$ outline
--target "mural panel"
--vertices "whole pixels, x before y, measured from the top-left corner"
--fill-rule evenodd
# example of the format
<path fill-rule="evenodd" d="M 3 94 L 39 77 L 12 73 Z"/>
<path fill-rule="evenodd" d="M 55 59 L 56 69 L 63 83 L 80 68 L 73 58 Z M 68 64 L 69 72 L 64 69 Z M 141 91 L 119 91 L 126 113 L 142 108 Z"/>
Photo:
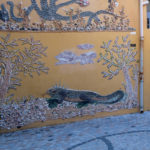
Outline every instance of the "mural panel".
<path fill-rule="evenodd" d="M 130 27 L 130 20 L 126 14 L 124 6 L 119 6 L 120 2 L 116 0 L 107 1 L 107 7 L 93 11 L 93 10 L 88 9 L 89 5 L 95 5 L 89 0 L 72 0 L 66 1 L 50 0 L 50 2 L 47 0 L 40 0 L 40 4 L 35 0 L 30 0 L 30 5 L 24 7 L 23 3 L 24 1 L 17 2 L 9 1 L 5 4 L 1 3 L 0 18 L 0 30 L 19 31 L 47 31 L 54 32 L 58 31 L 59 32 L 80 31 L 84 32 L 95 31 L 134 31 L 135 29 L 134 27 Z M 37 20 L 33 22 L 35 15 L 32 15 L 33 11 L 35 11 L 37 16 L 38 16 Z M 105 1 L 100 1 L 99 4 L 100 5 Z M 85 11 L 84 7 L 88 7 Z"/>
<path fill-rule="evenodd" d="M 95 48 L 96 50 L 96 46 L 92 44 L 78 44 L 77 49 L 75 52 L 72 52 L 70 49 L 67 53 L 63 51 L 58 55 L 54 57 L 59 60 L 58 65 L 53 62 L 53 66 L 44 67 L 46 66 L 42 60 L 46 54 L 45 52 L 47 49 L 40 41 L 36 41 L 33 37 L 26 38 L 12 39 L 9 34 L 6 36 L 1 36 L 0 43 L 0 111 L 1 117 L 0 124 L 0 128 L 4 129 L 19 128 L 23 126 L 36 121 L 40 121 L 62 119 L 72 118 L 78 116 L 93 115 L 99 112 L 109 112 L 122 109 L 129 109 L 133 108 L 138 107 L 138 62 L 136 58 L 137 53 L 135 49 L 130 46 L 131 42 L 128 38 L 128 36 L 122 37 L 122 39 L 118 38 L 101 43 L 100 49 L 94 51 L 91 49 Z M 86 87 L 83 89 L 68 88 L 57 85 L 53 87 L 51 86 L 46 90 L 47 98 L 43 98 L 30 96 L 25 97 L 16 99 L 13 95 L 14 92 L 10 89 L 14 89 L 18 86 L 21 86 L 21 78 L 19 76 L 20 73 L 24 73 L 24 75 L 28 75 L 33 78 L 35 72 L 39 75 L 43 72 L 48 73 L 50 67 L 53 73 L 54 68 L 64 67 L 69 66 L 76 66 L 79 62 L 83 67 L 91 65 L 93 58 L 97 60 L 94 65 L 99 65 L 100 71 L 104 78 L 108 79 L 108 86 L 111 80 L 121 73 L 124 77 L 124 82 L 120 83 L 120 87 L 116 91 L 108 93 L 104 95 L 100 92 L 96 92 L 93 90 L 87 90 Z M 78 51 L 83 54 L 78 55 L 74 53 Z M 101 74 L 94 74 L 93 78 Z M 123 85 L 124 90 L 120 89 Z M 101 53 L 98 57 L 97 53 Z M 99 87 L 103 87 L 102 83 Z M 102 69 L 106 66 L 105 70 Z M 57 76 L 57 73 L 54 74 Z"/>

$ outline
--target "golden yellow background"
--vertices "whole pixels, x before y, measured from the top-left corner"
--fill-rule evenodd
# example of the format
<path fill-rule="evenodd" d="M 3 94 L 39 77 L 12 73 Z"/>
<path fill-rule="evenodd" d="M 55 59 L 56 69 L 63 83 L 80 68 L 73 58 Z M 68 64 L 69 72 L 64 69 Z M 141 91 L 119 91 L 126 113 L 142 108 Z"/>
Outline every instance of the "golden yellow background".
<path fill-rule="evenodd" d="M 139 4 L 137 0 L 119 0 L 119 5 L 118 10 L 123 6 L 125 7 L 125 11 L 130 20 L 130 26 L 136 28 L 136 35 L 133 35 L 129 32 L 68 32 L 64 33 L 40 32 L 0 32 L 0 34 L 5 35 L 11 33 L 11 39 L 23 38 L 33 36 L 35 40 L 40 40 L 43 45 L 48 47 L 47 52 L 47 57 L 43 58 L 43 60 L 50 69 L 48 74 L 41 74 L 41 76 L 34 74 L 34 78 L 26 77 L 21 75 L 22 82 L 22 86 L 17 88 L 15 93 L 16 97 L 20 97 L 25 96 L 32 95 L 36 97 L 44 97 L 47 90 L 53 86 L 57 83 L 63 85 L 68 88 L 79 90 L 88 90 L 97 92 L 103 95 L 107 95 L 119 89 L 125 90 L 121 84 L 124 80 L 122 72 L 111 80 L 103 79 L 101 72 L 106 70 L 106 66 L 102 66 L 101 64 L 96 62 L 102 49 L 100 47 L 104 41 L 114 40 L 118 35 L 121 39 L 122 36 L 130 35 L 129 39 L 131 40 L 133 44 L 136 44 L 136 49 L 138 52 L 137 59 L 139 59 L 139 51 L 140 53 L 139 44 L 139 38 L 140 40 L 139 31 Z M 81 65 L 77 64 L 71 65 L 72 64 L 60 65 L 55 65 L 57 61 L 55 57 L 56 56 L 65 50 L 72 50 L 77 53 L 81 53 L 88 52 L 88 50 L 81 51 L 77 47 L 77 45 L 85 43 L 93 44 L 95 47 L 91 50 L 97 52 L 97 57 L 94 64 Z M 150 94 L 149 90 L 150 82 L 149 75 L 150 77 L 150 60 L 150 51 L 149 53 L 150 44 L 149 39 L 150 31 L 146 29 L 146 24 L 145 25 L 145 35 L 144 66 L 145 79 L 144 88 L 144 98 L 145 110 L 150 109 L 150 99 L 149 101 Z M 106 9 L 108 4 L 108 0 L 89 0 L 90 4 L 88 7 L 83 8 L 83 11 L 90 10 L 94 12 L 101 9 Z M 116 112 L 110 113 L 99 113 L 94 117 L 99 117 L 109 115 L 115 115 L 127 113 L 137 112 L 139 109 L 135 109 L 131 110 L 121 110 Z M 53 124 L 67 122 L 69 121 L 82 120 L 77 117 L 77 118 L 66 121 L 61 120 L 57 121 L 50 121 L 46 124 Z M 39 19 L 34 10 L 31 17 L 33 22 Z M 23 6 L 30 6 L 30 0 L 23 0 Z M 146 22 L 146 6 L 144 9 L 145 13 L 144 18 Z M 0 4 L 1 3 L 6 3 L 6 0 L 1 0 Z M 17 0 L 11 0 L 16 3 L 20 2 Z M 79 6 L 75 4 L 70 7 L 75 7 Z M 92 117 L 83 117 L 84 120 Z M 32 126 L 42 126 L 36 124 Z M 62 10 L 58 10 L 62 13 Z"/>

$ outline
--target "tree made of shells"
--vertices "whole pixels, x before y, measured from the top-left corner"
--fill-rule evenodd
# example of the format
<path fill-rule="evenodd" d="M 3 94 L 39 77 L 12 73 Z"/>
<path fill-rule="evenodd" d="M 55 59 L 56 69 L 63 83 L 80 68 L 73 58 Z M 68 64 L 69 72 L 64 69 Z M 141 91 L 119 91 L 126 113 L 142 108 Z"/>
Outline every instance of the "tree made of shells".
<path fill-rule="evenodd" d="M 101 47 L 103 51 L 104 52 L 100 53 L 100 57 L 98 60 L 98 62 L 102 62 L 103 65 L 107 65 L 107 71 L 103 71 L 102 73 L 104 78 L 111 80 L 113 77 L 118 75 L 120 71 L 122 71 L 124 76 L 125 82 L 125 84 L 123 83 L 124 86 L 129 99 L 132 100 L 137 100 L 138 86 L 138 66 L 136 62 L 136 57 L 137 51 L 136 53 L 135 48 L 133 48 L 130 46 L 131 42 L 132 41 L 128 40 L 128 35 L 124 37 L 122 37 L 122 41 L 120 44 L 118 36 L 113 43 L 113 41 L 103 42 L 103 44 Z M 132 81 L 136 82 L 134 83 L 134 85 Z M 132 71 L 132 75 L 131 77 L 131 73 Z"/>
<path fill-rule="evenodd" d="M 46 56 L 45 50 L 46 52 L 47 47 L 45 47 L 39 42 L 41 41 L 35 41 L 32 37 L 28 38 L 12 39 L 11 38 L 9 33 L 8 35 L 4 36 L 0 36 L 0 99 L 1 103 L 4 103 L 8 97 L 8 91 L 11 89 L 16 89 L 16 87 L 21 85 L 21 80 L 19 77 L 20 72 L 25 74 L 23 75 L 29 75 L 31 78 L 33 75 L 33 73 L 37 73 L 39 76 L 41 72 L 43 72 L 48 73 L 48 67 L 45 67 L 45 64 L 41 61 L 41 57 Z"/>

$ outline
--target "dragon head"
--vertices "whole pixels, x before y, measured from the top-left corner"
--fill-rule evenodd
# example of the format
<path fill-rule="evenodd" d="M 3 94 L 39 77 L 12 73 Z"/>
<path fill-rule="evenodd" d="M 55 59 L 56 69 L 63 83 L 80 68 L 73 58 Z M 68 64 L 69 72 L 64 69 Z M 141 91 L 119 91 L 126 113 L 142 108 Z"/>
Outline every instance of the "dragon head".
<path fill-rule="evenodd" d="M 51 88 L 50 88 L 47 93 L 51 96 L 53 97 L 54 96 L 59 95 L 59 94 L 64 92 L 66 90 L 64 88 L 59 86 L 60 87 L 55 86 Z"/>

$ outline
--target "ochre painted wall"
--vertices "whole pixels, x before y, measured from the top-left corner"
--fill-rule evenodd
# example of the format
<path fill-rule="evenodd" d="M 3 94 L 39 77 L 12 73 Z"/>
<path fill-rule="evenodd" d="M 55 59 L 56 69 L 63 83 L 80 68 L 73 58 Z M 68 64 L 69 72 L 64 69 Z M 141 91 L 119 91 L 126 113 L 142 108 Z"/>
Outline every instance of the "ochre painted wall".
<path fill-rule="evenodd" d="M 73 50 L 77 53 L 81 53 L 83 52 L 77 49 L 77 45 L 85 43 L 94 44 L 95 48 L 91 49 L 97 53 L 97 59 L 101 51 L 100 47 L 102 43 L 110 40 L 114 40 L 118 36 L 121 40 L 122 36 L 130 35 L 129 39 L 131 40 L 131 43 L 136 43 L 136 50 L 139 51 L 139 8 L 138 3 L 134 0 L 132 1 L 128 0 L 124 1 L 119 1 L 119 8 L 116 9 L 120 9 L 124 5 L 126 14 L 130 20 L 130 26 L 136 28 L 136 34 L 131 36 L 129 32 L 77 32 L 55 33 L 47 32 L 49 33 L 41 32 L 37 33 L 31 32 L 1 32 L 2 35 L 7 35 L 5 34 L 11 33 L 11 39 L 23 38 L 32 36 L 36 40 L 40 40 L 44 46 L 48 47 L 47 51 L 47 57 L 43 59 L 43 60 L 50 69 L 48 75 L 43 74 L 40 76 L 34 75 L 34 78 L 22 77 L 23 81 L 21 87 L 17 88 L 16 95 L 21 96 L 27 95 L 42 96 L 50 87 L 60 83 L 65 85 L 70 88 L 83 89 L 91 90 L 99 92 L 102 94 L 107 94 L 112 92 L 119 88 L 120 88 L 120 84 L 123 79 L 123 77 L 121 74 L 110 81 L 103 79 L 101 73 L 103 69 L 102 65 L 97 63 L 88 65 L 62 65 L 55 66 L 56 60 L 55 56 L 64 51 L 65 50 Z M 107 0 L 102 2 L 92 1 L 88 7 L 82 9 L 98 10 L 107 7 Z M 28 5 L 31 3 L 23 0 L 23 5 Z M 2 0 L 1 3 L 5 3 L 7 2 Z M 109 85 L 113 85 L 113 88 L 110 88 Z M 19 1 L 11 0 L 17 3 Z"/>
<path fill-rule="evenodd" d="M 103 95 L 107 95 L 112 93 L 119 89 L 125 90 L 122 85 L 122 81 L 124 80 L 122 72 L 111 80 L 103 79 L 101 72 L 105 70 L 106 67 L 96 62 L 100 52 L 102 51 L 100 47 L 104 41 L 114 40 L 117 36 L 121 39 L 122 36 L 130 35 L 129 38 L 133 44 L 136 44 L 136 49 L 138 53 L 136 57 L 138 61 L 139 59 L 139 23 L 139 3 L 135 0 L 119 0 L 119 9 L 123 5 L 125 9 L 126 14 L 130 20 L 130 26 L 136 28 L 135 35 L 130 32 L 111 32 L 104 31 L 98 32 L 68 32 L 64 33 L 40 32 L 36 33 L 36 32 L 0 32 L 0 34 L 5 35 L 11 33 L 11 39 L 30 37 L 31 35 L 36 40 L 40 40 L 43 45 L 48 47 L 47 52 L 46 50 L 47 56 L 41 61 L 45 62 L 45 65 L 50 68 L 49 73 L 40 75 L 34 74 L 34 78 L 27 77 L 20 75 L 22 82 L 22 86 L 18 87 L 15 93 L 15 97 L 20 97 L 25 96 L 32 95 L 36 97 L 47 97 L 46 92 L 47 90 L 56 84 L 61 84 L 68 88 L 79 90 L 85 90 L 94 91 Z M 76 53 L 79 54 L 83 53 L 83 51 L 79 50 L 76 45 L 86 43 L 93 44 L 95 47 L 91 50 L 96 52 L 97 56 L 94 64 L 82 65 L 77 64 L 73 65 L 68 64 L 64 65 L 55 65 L 57 61 L 55 57 L 56 56 L 65 50 L 71 50 Z M 148 68 L 149 68 L 149 58 L 148 47 L 150 47 L 148 40 L 148 38 L 145 38 L 144 64 L 145 79 L 144 90 L 144 96 L 145 110 L 150 110 L 149 91 L 149 83 L 150 85 L 149 76 L 150 72 Z M 90 0 L 90 6 L 82 9 L 88 10 L 89 9 L 93 11 L 103 8 L 107 7 L 108 0 Z M 119 114 L 138 112 L 138 107 L 137 109 L 127 110 L 122 110 L 111 113 L 97 113 L 97 115 L 91 117 L 100 117 L 112 115 L 121 115 Z M 56 120 L 48 121 L 45 125 L 62 123 L 67 122 L 85 119 L 92 118 L 88 116 L 81 118 L 77 117 L 77 118 L 65 120 Z M 32 127 L 41 126 L 43 123 L 39 123 L 26 127 Z M 27 6 L 31 3 L 28 1 L 23 1 L 23 5 Z M 145 30 L 145 37 L 148 37 L 148 34 L 150 34 L 150 31 Z M 1 0 L 0 4 L 1 3 L 6 3 L 6 0 Z M 37 15 L 34 11 L 32 15 Z M 11 0 L 17 3 L 17 0 Z M 36 20 L 36 16 L 32 21 Z M 85 52 L 89 52 L 85 50 Z"/>
<path fill-rule="evenodd" d="M 116 38 L 117 35 L 121 37 L 131 33 L 123 32 L 125 33 L 111 32 L 93 32 L 89 33 L 31 33 L 15 33 L 11 34 L 12 38 L 29 37 L 31 34 L 35 40 L 40 40 L 43 45 L 48 47 L 47 52 L 47 56 L 43 60 L 50 69 L 48 74 L 42 74 L 39 76 L 35 74 L 34 78 L 26 77 L 22 76 L 22 86 L 17 88 L 16 95 L 20 97 L 27 95 L 32 95 L 38 97 L 45 95 L 46 91 L 53 86 L 57 84 L 60 84 L 70 88 L 79 90 L 83 89 L 95 91 L 102 94 L 102 95 L 106 95 L 111 93 L 121 88 L 121 86 L 123 90 L 123 88 L 121 84 L 124 79 L 122 74 L 116 77 L 111 80 L 104 79 L 100 72 L 106 68 L 100 64 L 95 62 L 94 64 L 81 65 L 77 64 L 73 65 L 65 64 L 67 65 L 55 65 L 57 61 L 55 57 L 61 52 L 65 50 L 72 50 L 77 53 L 84 53 L 76 47 L 78 45 L 84 43 L 89 43 L 95 45 L 93 49 L 97 54 L 97 58 L 100 52 L 100 46 L 102 45 L 103 41 L 107 41 L 112 40 Z M 130 38 L 133 43 L 138 43 L 138 38 L 133 34 Z M 110 85 L 113 85 L 113 88 L 110 88 Z"/>

